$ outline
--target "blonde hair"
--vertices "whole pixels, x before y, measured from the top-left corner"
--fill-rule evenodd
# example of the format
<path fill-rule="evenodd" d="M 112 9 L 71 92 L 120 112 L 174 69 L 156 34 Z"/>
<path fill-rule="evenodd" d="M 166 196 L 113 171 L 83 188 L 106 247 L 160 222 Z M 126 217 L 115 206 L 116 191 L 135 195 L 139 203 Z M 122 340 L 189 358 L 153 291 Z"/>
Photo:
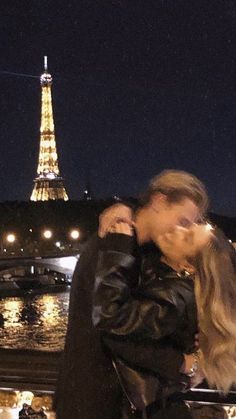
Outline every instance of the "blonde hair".
<path fill-rule="evenodd" d="M 201 353 L 201 364 L 207 380 L 210 386 L 214 386 L 225 393 L 227 393 L 231 386 L 236 383 L 236 306 L 235 302 L 236 296 L 236 255 L 235 250 L 219 229 L 215 229 L 208 244 L 192 262 L 195 266 L 197 272 L 195 282 L 195 291 L 198 314 L 199 328 L 199 341 Z"/>
<path fill-rule="evenodd" d="M 167 196 L 169 202 L 173 203 L 181 201 L 184 198 L 188 198 L 192 200 L 198 207 L 201 212 L 205 213 L 208 207 L 208 198 L 206 190 L 202 182 L 198 178 L 191 174 L 184 171 L 174 170 L 165 170 L 151 180 L 148 187 L 147 191 L 143 194 L 142 199 L 142 203 L 145 204 L 149 203 L 151 196 L 159 192 Z"/>

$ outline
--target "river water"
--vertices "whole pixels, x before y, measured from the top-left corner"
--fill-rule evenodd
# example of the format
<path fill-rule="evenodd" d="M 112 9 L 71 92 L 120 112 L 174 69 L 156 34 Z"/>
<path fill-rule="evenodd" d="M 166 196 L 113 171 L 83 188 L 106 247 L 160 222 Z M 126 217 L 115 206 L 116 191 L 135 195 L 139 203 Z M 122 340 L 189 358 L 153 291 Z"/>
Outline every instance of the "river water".
<path fill-rule="evenodd" d="M 55 294 L 47 294 L 35 296 L 9 297 L 0 299 L 0 347 L 3 348 L 39 350 L 48 351 L 59 351 L 63 349 L 67 324 L 69 300 L 69 292 Z"/>

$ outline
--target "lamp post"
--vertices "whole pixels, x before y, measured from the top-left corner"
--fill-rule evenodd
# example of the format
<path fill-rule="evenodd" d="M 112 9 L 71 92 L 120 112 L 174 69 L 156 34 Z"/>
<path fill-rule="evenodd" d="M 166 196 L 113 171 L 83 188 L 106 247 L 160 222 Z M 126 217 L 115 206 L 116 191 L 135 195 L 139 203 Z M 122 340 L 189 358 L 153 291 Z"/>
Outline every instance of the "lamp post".
<path fill-rule="evenodd" d="M 78 240 L 80 237 L 80 233 L 79 229 L 75 228 L 74 228 L 70 230 L 69 234 L 70 240 L 73 242 L 70 244 L 70 248 L 73 250 L 77 250 L 78 248 Z"/>
<path fill-rule="evenodd" d="M 47 228 L 45 228 L 41 233 L 41 235 L 42 239 L 40 248 L 44 255 L 45 254 L 49 253 L 51 254 L 54 249 L 54 247 L 51 239 L 53 238 L 53 232 L 51 229 Z"/>
<path fill-rule="evenodd" d="M 5 240 L 6 244 L 10 246 L 11 250 L 11 254 L 12 254 L 16 253 L 13 251 L 13 246 L 16 241 L 16 237 L 15 233 L 11 232 L 5 235 Z"/>

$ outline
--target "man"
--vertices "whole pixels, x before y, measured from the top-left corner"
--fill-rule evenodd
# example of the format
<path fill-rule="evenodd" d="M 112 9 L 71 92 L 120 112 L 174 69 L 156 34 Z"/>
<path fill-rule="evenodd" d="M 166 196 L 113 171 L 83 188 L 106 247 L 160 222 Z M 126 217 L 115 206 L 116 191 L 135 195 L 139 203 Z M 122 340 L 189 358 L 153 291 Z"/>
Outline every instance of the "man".
<path fill-rule="evenodd" d="M 95 274 L 99 251 L 102 245 L 102 240 L 97 237 L 93 237 L 82 254 L 75 270 L 72 284 L 68 325 L 63 364 L 60 376 L 56 400 L 57 419 L 119 419 L 124 418 L 127 411 L 122 391 L 110 357 L 106 352 L 101 339 L 103 335 L 99 330 L 95 328 L 92 319 L 96 322 L 96 313 L 94 313 L 94 300 Z M 145 196 L 144 204 L 138 212 L 136 218 L 136 227 L 139 244 L 154 240 L 157 235 L 167 232 L 177 225 L 188 226 L 198 220 L 206 210 L 208 201 L 205 189 L 201 182 L 196 178 L 188 173 L 177 171 L 168 171 L 162 173 L 152 180 Z M 161 370 L 168 377 L 178 376 L 181 369 L 185 372 L 190 372 L 195 357 L 189 355 L 184 358 L 183 354 L 171 347 L 165 347 L 149 345 L 144 341 L 135 342 L 127 337 L 111 336 L 107 336 L 111 350 L 120 354 L 125 361 L 131 362 L 141 368 L 147 368 L 157 373 Z"/>

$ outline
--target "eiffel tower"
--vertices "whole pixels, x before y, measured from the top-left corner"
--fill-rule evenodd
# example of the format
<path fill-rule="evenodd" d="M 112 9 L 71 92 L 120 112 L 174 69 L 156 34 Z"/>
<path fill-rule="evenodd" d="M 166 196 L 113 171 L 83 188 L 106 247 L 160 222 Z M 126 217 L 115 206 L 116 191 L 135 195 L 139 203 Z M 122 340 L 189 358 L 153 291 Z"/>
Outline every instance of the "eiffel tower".
<path fill-rule="evenodd" d="M 44 72 L 41 76 L 40 79 L 42 91 L 41 110 L 40 142 L 39 157 L 37 171 L 37 176 L 34 180 L 34 186 L 30 200 L 35 201 L 60 200 L 69 200 L 64 185 L 64 180 L 60 175 L 58 162 L 58 158 L 56 146 L 54 126 L 51 89 L 52 81 L 52 76 L 48 73 L 47 64 L 47 58 L 45 55 L 44 60 Z"/>

